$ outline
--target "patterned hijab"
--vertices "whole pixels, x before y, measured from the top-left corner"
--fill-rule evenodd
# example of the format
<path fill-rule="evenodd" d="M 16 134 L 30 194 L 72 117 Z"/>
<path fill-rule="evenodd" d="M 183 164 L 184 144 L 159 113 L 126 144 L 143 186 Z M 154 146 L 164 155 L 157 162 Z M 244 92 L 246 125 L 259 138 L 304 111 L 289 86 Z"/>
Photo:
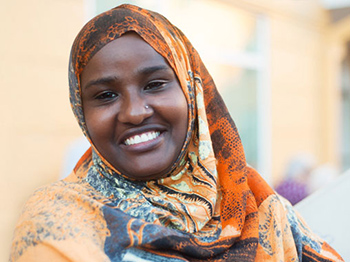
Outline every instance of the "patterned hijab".
<path fill-rule="evenodd" d="M 138 213 L 141 205 L 144 210 L 145 202 L 152 204 L 145 212 L 153 215 L 149 222 L 154 222 L 154 216 L 163 224 L 182 231 L 204 235 L 213 233 L 211 229 L 216 228 L 216 234 L 228 234 L 241 232 L 245 219 L 247 202 L 253 201 L 249 206 L 253 208 L 254 202 L 247 184 L 244 153 L 241 142 L 233 122 L 210 76 L 197 53 L 183 33 L 162 16 L 131 5 L 124 5 L 100 15 L 88 23 L 79 34 L 73 46 L 70 65 L 70 91 L 73 110 L 85 134 L 89 138 L 84 118 L 81 97 L 80 75 L 94 54 L 107 44 L 130 31 L 134 31 L 168 61 L 177 76 L 188 103 L 189 115 L 188 132 L 187 137 L 181 152 L 170 173 L 166 178 L 137 184 L 143 188 L 139 193 L 143 202 L 127 206 L 128 213 L 135 209 Z M 93 157 L 95 166 L 103 176 L 119 180 L 122 174 L 114 167 L 109 164 L 93 146 Z M 130 199 L 135 197 L 135 189 L 128 193 Z M 124 183 L 132 185 L 131 181 L 123 178 Z M 253 209 L 247 212 L 257 211 Z M 158 207 L 155 211 L 154 206 Z"/>
<path fill-rule="evenodd" d="M 69 71 L 71 105 L 80 126 L 92 145 L 78 163 L 70 177 L 38 191 L 35 195 L 51 196 L 42 201 L 35 196 L 28 203 L 17 229 L 17 244 L 23 247 L 13 250 L 13 258 L 27 250 L 30 242 L 21 229 L 21 225 L 29 220 L 39 224 L 36 214 L 47 209 L 48 203 L 59 197 L 60 201 L 54 201 L 59 214 L 77 214 L 67 222 L 44 218 L 66 230 L 42 229 L 47 237 L 32 237 L 33 248 L 38 248 L 40 243 L 47 243 L 74 261 L 282 261 L 343 261 L 325 242 L 312 234 L 287 203 L 278 197 L 253 169 L 247 166 L 241 141 L 233 121 L 209 74 L 196 51 L 183 33 L 161 15 L 132 5 L 121 5 L 96 17 L 86 24 L 74 42 L 71 53 Z M 101 48 L 129 31 L 135 32 L 155 50 L 165 58 L 177 76 L 188 103 L 188 133 L 181 152 L 168 175 L 162 179 L 147 181 L 132 181 L 105 160 L 92 143 L 85 123 L 81 95 L 80 76 L 88 62 Z M 26 232 L 35 230 L 24 226 Z"/>

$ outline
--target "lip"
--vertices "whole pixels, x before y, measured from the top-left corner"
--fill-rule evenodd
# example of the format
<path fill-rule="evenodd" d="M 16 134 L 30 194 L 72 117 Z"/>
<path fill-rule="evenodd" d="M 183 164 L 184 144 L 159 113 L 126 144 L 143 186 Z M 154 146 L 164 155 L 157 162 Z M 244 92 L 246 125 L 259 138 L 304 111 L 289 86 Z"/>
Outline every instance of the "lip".
<path fill-rule="evenodd" d="M 132 150 L 146 150 L 147 148 L 151 148 L 155 146 L 161 141 L 164 136 L 164 132 L 166 132 L 166 128 L 164 126 L 156 125 L 148 125 L 144 126 L 135 128 L 130 128 L 123 132 L 118 139 L 117 142 L 123 149 Z M 131 145 L 125 145 L 124 142 L 127 139 L 136 135 L 140 135 L 147 132 L 153 132 L 151 131 L 160 132 L 160 135 L 154 139 L 149 141 L 137 144 Z"/>
<path fill-rule="evenodd" d="M 125 143 L 120 144 L 120 147 L 124 149 L 122 150 L 128 151 L 131 153 L 144 153 L 144 152 L 153 150 L 157 148 L 161 145 L 165 138 L 165 132 L 161 132 L 159 136 L 152 140 L 144 142 L 138 144 L 128 145 L 123 144 Z"/>

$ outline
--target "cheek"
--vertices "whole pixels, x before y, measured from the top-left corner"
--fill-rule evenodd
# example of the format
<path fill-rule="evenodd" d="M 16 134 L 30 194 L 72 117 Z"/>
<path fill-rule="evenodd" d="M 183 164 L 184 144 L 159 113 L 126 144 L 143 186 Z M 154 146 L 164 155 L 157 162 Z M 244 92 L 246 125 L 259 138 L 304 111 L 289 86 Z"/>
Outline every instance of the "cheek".
<path fill-rule="evenodd" d="M 187 133 L 188 125 L 188 106 L 187 101 L 184 95 L 181 90 L 181 93 L 175 97 L 179 97 L 179 99 L 175 100 L 176 104 L 171 112 L 175 119 L 174 120 L 174 125 L 176 125 L 176 127 L 178 134 L 180 140 L 181 138 L 183 142 L 184 141 Z"/>
<path fill-rule="evenodd" d="M 183 118 L 186 123 L 188 122 L 189 114 L 188 103 L 186 98 L 181 89 L 181 96 L 178 96 L 181 98 L 179 102 L 179 112 L 180 110 L 182 117 L 183 115 Z"/>
<path fill-rule="evenodd" d="M 188 105 L 186 100 L 184 96 L 183 99 L 183 100 L 179 109 L 179 113 L 180 111 L 182 125 L 185 130 L 186 133 L 187 131 L 188 125 L 189 111 L 188 113 L 189 108 L 188 110 Z"/>
<path fill-rule="evenodd" d="M 109 128 L 112 124 L 113 120 L 112 121 L 113 118 L 109 112 L 107 111 L 96 108 L 93 109 L 89 110 L 84 110 L 85 122 L 86 122 L 87 132 L 90 138 L 95 145 L 95 146 L 100 147 L 99 145 L 99 141 L 104 139 L 108 137 L 108 134 L 113 130 Z"/>

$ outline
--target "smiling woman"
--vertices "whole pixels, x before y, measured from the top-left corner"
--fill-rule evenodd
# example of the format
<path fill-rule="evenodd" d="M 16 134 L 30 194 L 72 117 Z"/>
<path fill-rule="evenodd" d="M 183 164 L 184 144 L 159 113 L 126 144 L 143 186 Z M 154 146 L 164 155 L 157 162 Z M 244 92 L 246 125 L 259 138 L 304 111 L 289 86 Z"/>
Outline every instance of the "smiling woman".
<path fill-rule="evenodd" d="M 106 45 L 91 59 L 83 71 L 81 78 L 83 109 L 88 132 L 93 143 L 102 156 L 117 169 L 126 176 L 133 179 L 146 180 L 162 178 L 170 171 L 183 146 L 187 132 L 188 114 L 186 99 L 174 72 L 165 59 L 135 33 L 128 33 Z"/>
<path fill-rule="evenodd" d="M 12 247 L 11 261 L 165 261 L 169 262 L 194 261 L 344 261 L 326 242 L 313 234 L 294 211 L 289 203 L 275 194 L 255 170 L 246 164 L 243 148 L 236 128 L 210 76 L 196 51 L 181 31 L 159 14 L 130 5 L 122 5 L 93 18 L 79 33 L 72 47 L 69 75 L 70 83 L 70 97 L 73 111 L 84 133 L 91 143 L 91 147 L 80 160 L 68 178 L 37 190 L 27 203 L 17 226 Z"/>

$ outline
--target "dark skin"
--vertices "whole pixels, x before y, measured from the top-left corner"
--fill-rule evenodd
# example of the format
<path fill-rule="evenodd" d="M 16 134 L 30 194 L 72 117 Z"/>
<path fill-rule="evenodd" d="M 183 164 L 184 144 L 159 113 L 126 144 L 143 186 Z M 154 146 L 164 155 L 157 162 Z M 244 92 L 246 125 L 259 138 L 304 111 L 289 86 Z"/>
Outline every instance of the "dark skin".
<path fill-rule="evenodd" d="M 131 179 L 140 180 L 149 180 L 164 177 L 170 170 L 181 150 L 187 134 L 188 116 L 188 105 L 176 75 L 165 59 L 135 33 L 127 33 L 127 34 L 109 43 L 96 53 L 84 69 L 81 76 L 82 95 L 84 115 L 89 135 L 94 145 L 104 158 L 118 170 Z"/>

